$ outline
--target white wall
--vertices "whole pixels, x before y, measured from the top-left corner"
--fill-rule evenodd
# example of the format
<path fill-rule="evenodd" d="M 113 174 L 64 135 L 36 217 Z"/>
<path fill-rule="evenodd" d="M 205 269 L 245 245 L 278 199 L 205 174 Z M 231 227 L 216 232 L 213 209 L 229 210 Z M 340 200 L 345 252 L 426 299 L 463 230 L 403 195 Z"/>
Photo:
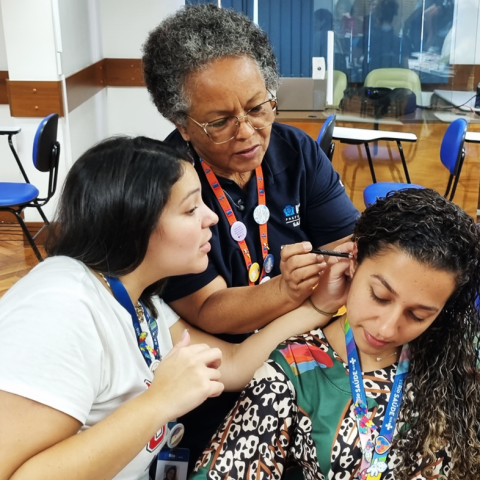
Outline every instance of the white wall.
<path fill-rule="evenodd" d="M 68 76 L 102 59 L 103 58 L 101 26 L 100 17 L 100 6 L 96 0 L 54 0 L 58 2 L 62 50 L 61 59 L 63 73 Z"/>
<path fill-rule="evenodd" d="M 105 58 L 141 58 L 142 54 L 141 49 L 150 31 L 156 27 L 167 15 L 171 14 L 185 4 L 184 0 L 137 0 L 133 2 L 129 0 L 100 0 L 103 49 Z M 160 115 L 149 98 L 146 88 L 133 88 L 109 87 L 107 94 L 107 110 L 108 136 L 120 133 L 132 135 L 145 135 L 160 139 L 164 139 L 173 129 L 173 125 Z"/>
<path fill-rule="evenodd" d="M 145 87 L 109 87 L 107 90 L 108 135 L 124 134 L 129 135 L 143 135 L 162 140 L 175 128 L 170 122 L 160 115 L 153 103 L 149 100 L 149 95 Z"/>
<path fill-rule="evenodd" d="M 107 125 L 107 91 L 104 89 L 72 111 L 69 115 L 69 132 L 72 164 L 76 160 L 90 147 L 108 136 Z M 66 167 L 71 167 L 71 164 Z"/>
<path fill-rule="evenodd" d="M 35 80 L 58 80 L 51 0 L 1 0 L 1 5 L 3 21 L 3 25 L 9 74 L 10 80 L 22 80 L 26 81 Z"/>
<path fill-rule="evenodd" d="M 164 18 L 185 4 L 184 0 L 100 0 L 103 37 L 103 50 L 106 58 L 141 58 L 141 47 L 145 40 L 149 31 L 153 29 Z"/>
<path fill-rule="evenodd" d="M 478 30 L 480 26 L 480 0 L 460 0 L 456 2 L 455 7 L 450 58 L 450 64 L 480 64 L 480 33 Z"/>

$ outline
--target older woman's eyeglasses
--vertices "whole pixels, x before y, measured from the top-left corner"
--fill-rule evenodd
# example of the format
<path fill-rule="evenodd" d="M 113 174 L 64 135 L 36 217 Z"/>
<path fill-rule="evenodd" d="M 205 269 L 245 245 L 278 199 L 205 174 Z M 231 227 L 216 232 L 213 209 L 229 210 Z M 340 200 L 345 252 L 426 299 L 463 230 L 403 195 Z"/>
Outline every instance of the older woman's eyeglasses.
<path fill-rule="evenodd" d="M 241 121 L 246 121 L 254 130 L 260 130 L 272 125 L 275 119 L 275 112 L 277 104 L 276 98 L 272 98 L 252 108 L 243 116 L 231 116 L 217 119 L 203 124 L 198 122 L 189 115 L 188 116 L 192 121 L 202 128 L 208 137 L 216 144 L 223 144 L 235 138 L 239 130 Z"/>

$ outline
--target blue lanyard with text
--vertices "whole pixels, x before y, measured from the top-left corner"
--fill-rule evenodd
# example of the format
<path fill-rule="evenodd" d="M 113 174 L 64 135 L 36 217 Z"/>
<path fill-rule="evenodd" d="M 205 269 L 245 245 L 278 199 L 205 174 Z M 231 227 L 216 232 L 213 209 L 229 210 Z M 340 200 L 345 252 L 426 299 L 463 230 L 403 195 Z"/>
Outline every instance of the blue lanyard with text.
<path fill-rule="evenodd" d="M 358 478 L 370 480 L 379 480 L 382 474 L 387 468 L 387 458 L 391 445 L 396 423 L 402 400 L 404 381 L 409 369 L 409 349 L 408 344 L 403 345 L 390 397 L 380 432 L 374 444 L 372 440 L 372 430 L 376 428 L 372 420 L 368 418 L 368 408 L 359 359 L 353 334 L 347 318 L 344 329 L 346 341 L 350 383 L 355 410 L 356 421 L 362 447 L 362 461 Z"/>
<path fill-rule="evenodd" d="M 158 332 L 158 326 L 156 320 L 151 317 L 142 302 L 139 303 L 141 304 L 149 332 L 153 342 L 154 347 L 153 349 L 147 344 L 146 339 L 147 332 L 142 331 L 136 310 L 124 286 L 118 278 L 112 277 L 104 277 L 106 278 L 117 301 L 128 311 L 132 318 L 133 325 L 137 339 L 138 345 L 148 367 L 150 367 L 152 363 L 152 354 L 155 360 L 161 360 L 159 349 L 157 336 Z"/>

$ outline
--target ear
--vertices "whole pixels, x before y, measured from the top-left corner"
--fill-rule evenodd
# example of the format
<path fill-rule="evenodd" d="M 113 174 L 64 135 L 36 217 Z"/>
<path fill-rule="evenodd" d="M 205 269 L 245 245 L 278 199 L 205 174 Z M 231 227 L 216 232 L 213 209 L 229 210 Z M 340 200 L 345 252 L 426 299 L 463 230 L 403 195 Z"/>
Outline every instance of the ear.
<path fill-rule="evenodd" d="M 180 133 L 182 137 L 186 142 L 190 141 L 190 136 L 186 128 L 187 127 L 182 126 L 178 124 L 175 124 L 176 127 Z"/>
<path fill-rule="evenodd" d="M 350 263 L 349 269 L 348 272 L 348 276 L 352 279 L 354 275 L 358 265 L 357 262 L 357 256 L 358 250 L 357 245 L 355 242 L 352 250 L 353 258 Z"/>

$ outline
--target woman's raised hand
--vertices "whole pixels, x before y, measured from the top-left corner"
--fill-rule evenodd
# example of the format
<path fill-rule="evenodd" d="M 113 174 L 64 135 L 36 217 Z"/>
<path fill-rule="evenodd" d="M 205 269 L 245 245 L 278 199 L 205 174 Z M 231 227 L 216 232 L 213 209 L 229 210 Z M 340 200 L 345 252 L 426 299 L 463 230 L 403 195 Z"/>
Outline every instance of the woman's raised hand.
<path fill-rule="evenodd" d="M 311 299 L 313 303 L 317 308 L 326 312 L 335 312 L 345 304 L 350 286 L 350 271 L 351 263 L 355 258 L 345 258 L 329 256 L 327 262 L 327 266 L 318 279 L 318 284 L 311 294 Z M 354 253 L 354 242 L 347 242 L 336 247 L 334 251 Z"/>
<path fill-rule="evenodd" d="M 299 303 L 303 302 L 311 293 L 313 289 L 319 280 L 319 273 L 323 271 L 327 266 L 322 255 L 317 255 L 310 253 L 312 249 L 312 243 L 304 241 L 299 243 L 284 246 L 281 251 L 280 269 L 281 271 L 281 287 L 284 293 L 288 295 L 291 299 Z"/>
<path fill-rule="evenodd" d="M 222 352 L 217 348 L 211 348 L 205 344 L 190 345 L 190 335 L 186 329 L 181 339 L 164 358 L 156 370 L 154 379 L 147 393 L 159 398 L 161 403 L 161 408 L 165 408 L 168 413 L 168 417 L 173 420 L 197 407 L 209 397 L 216 397 L 222 393 L 224 386 L 219 380 L 221 375 L 218 369 L 222 360 Z"/>

